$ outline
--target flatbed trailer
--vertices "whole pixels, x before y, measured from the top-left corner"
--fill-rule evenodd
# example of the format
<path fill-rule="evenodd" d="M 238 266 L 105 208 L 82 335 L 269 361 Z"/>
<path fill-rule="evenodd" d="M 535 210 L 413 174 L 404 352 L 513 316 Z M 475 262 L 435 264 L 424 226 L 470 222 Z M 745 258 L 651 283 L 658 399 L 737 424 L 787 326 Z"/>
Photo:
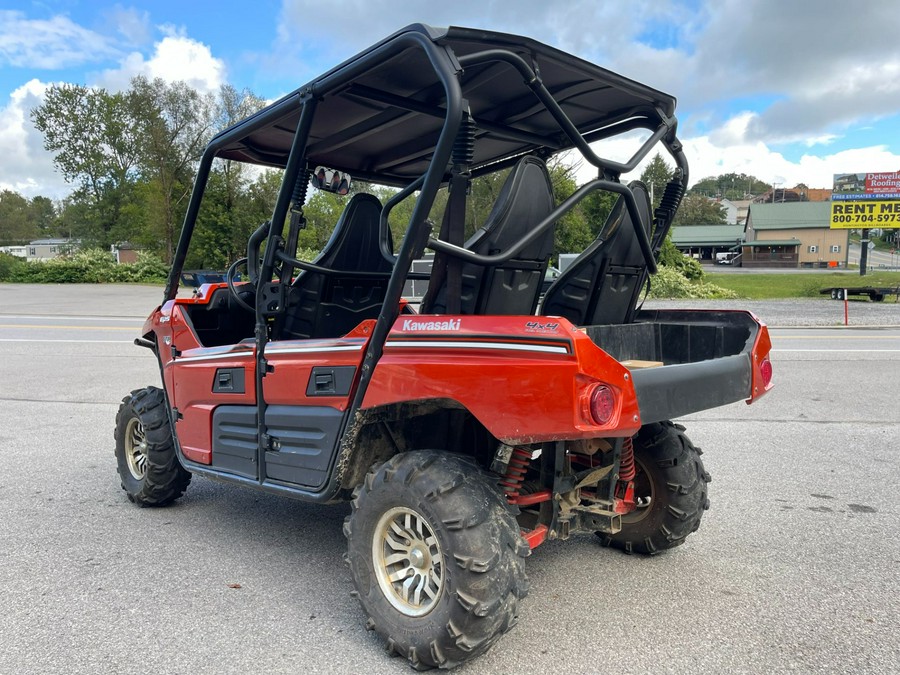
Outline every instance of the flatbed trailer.
<path fill-rule="evenodd" d="M 829 287 L 820 290 L 820 294 L 826 295 L 830 293 L 831 299 L 838 300 L 843 300 L 847 297 L 852 296 L 868 296 L 873 302 L 880 302 L 884 300 L 886 296 L 892 294 L 900 297 L 900 286 L 889 287 L 887 286 L 863 286 L 861 287 Z"/>

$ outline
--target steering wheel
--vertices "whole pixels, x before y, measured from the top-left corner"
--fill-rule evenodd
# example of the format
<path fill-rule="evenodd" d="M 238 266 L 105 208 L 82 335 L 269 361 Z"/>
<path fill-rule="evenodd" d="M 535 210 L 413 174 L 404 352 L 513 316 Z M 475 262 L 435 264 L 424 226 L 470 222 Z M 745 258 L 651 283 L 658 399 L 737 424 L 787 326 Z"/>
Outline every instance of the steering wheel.
<path fill-rule="evenodd" d="M 228 288 L 238 305 L 252 313 L 255 313 L 255 307 L 249 304 L 241 295 L 246 295 L 249 291 L 255 298 L 255 287 L 252 282 L 245 283 L 240 291 L 235 284 L 235 280 L 236 272 L 239 266 L 248 262 L 248 258 L 244 257 L 237 260 L 229 267 L 226 273 L 225 278 Z"/>

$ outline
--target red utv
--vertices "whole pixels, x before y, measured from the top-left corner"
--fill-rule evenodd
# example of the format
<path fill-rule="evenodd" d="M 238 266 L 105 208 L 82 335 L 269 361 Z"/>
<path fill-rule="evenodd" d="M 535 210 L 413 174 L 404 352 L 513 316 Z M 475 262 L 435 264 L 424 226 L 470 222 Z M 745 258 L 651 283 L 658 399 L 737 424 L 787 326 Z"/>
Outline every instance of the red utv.
<path fill-rule="evenodd" d="M 708 475 L 695 448 L 673 418 L 740 400 L 754 401 L 772 386 L 767 329 L 748 312 L 641 310 L 638 304 L 687 183 L 689 169 L 676 133 L 675 98 L 527 38 L 472 29 L 412 25 L 382 41 L 214 138 L 203 156 L 162 304 L 149 318 L 137 343 L 150 349 L 158 360 L 164 388 L 149 387 L 126 396 L 117 417 L 116 452 L 123 489 L 135 504 L 162 506 L 180 497 L 194 474 L 307 501 L 353 503 L 345 525 L 350 569 L 368 624 L 416 668 L 454 666 L 484 652 L 513 624 L 527 585 L 523 560 L 539 543 L 587 532 L 624 551 L 653 554 L 681 544 L 698 526 L 706 508 Z M 283 169 L 283 183 L 271 218 L 248 239 L 246 258 L 234 262 L 224 282 L 203 285 L 193 298 L 176 295 L 212 163 L 218 158 Z M 596 189 L 614 192 L 618 199 L 598 238 L 551 284 L 538 305 L 559 218 Z M 298 259 L 296 251 L 308 184 L 351 195 L 327 245 L 312 263 Z M 596 169 L 596 177 L 560 203 L 554 201 L 545 161 L 574 148 Z M 651 205 L 646 187 L 618 179 L 659 146 L 670 154 L 677 168 L 658 205 Z M 502 170 L 510 171 L 490 214 L 470 238 L 463 236 L 469 184 L 475 177 Z M 623 164 L 597 155 L 590 143 L 643 129 L 632 158 Z M 404 199 L 415 200 L 408 227 L 395 249 L 387 216 Z M 449 187 L 448 205 L 438 226 L 428 216 L 441 187 Z M 385 205 L 364 189 L 370 183 L 398 188 Z M 419 302 L 402 299 L 410 279 L 429 284 Z M 410 271 L 427 249 L 435 254 L 430 273 Z"/>

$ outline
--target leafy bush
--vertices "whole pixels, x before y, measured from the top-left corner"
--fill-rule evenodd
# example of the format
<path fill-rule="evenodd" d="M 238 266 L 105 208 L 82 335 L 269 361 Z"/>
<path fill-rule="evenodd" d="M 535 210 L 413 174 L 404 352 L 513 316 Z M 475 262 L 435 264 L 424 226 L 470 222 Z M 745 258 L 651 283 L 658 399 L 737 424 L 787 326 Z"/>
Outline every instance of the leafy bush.
<path fill-rule="evenodd" d="M 654 298 L 720 299 L 735 299 L 739 297 L 735 292 L 713 284 L 691 281 L 681 274 L 677 269 L 667 266 L 660 266 L 657 275 L 651 278 L 651 284 L 649 297 Z"/>
<path fill-rule="evenodd" d="M 21 258 L 4 253 L 0 253 L 0 282 L 11 280 L 19 267 L 26 263 Z"/>
<path fill-rule="evenodd" d="M 168 274 L 168 268 L 165 263 L 154 255 L 143 252 L 138 252 L 136 262 L 116 265 L 111 271 L 110 281 L 119 282 L 134 282 L 138 283 L 159 282 L 164 282 Z"/>
<path fill-rule="evenodd" d="M 659 257 L 659 263 L 664 266 L 678 270 L 685 278 L 692 280 L 702 280 L 704 273 L 703 269 L 699 261 L 685 255 L 675 247 L 675 246 L 668 237 L 663 243 Z"/>
<path fill-rule="evenodd" d="M 138 260 L 134 263 L 117 264 L 111 253 L 98 249 L 86 249 L 67 256 L 62 256 L 44 261 L 16 261 L 12 263 L 0 260 L 0 281 L 9 281 L 23 283 L 120 283 L 125 282 L 152 283 L 164 281 L 167 275 L 168 268 L 161 260 L 150 254 L 138 253 Z"/>
<path fill-rule="evenodd" d="M 699 261 L 695 259 L 682 254 L 673 267 L 682 274 L 686 278 L 693 281 L 698 281 L 704 279 L 705 273 Z"/>
<path fill-rule="evenodd" d="M 313 248 L 305 247 L 298 247 L 296 254 L 296 257 L 301 260 L 307 262 L 312 262 L 316 258 L 319 253 L 319 250 Z"/>

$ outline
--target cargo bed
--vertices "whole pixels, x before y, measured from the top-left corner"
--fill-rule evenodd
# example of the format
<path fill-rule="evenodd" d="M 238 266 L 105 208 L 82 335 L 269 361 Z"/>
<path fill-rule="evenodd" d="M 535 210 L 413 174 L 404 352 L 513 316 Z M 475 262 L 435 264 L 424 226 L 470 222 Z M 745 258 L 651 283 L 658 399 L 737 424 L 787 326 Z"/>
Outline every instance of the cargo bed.
<path fill-rule="evenodd" d="M 740 311 L 646 310 L 638 313 L 635 324 L 587 326 L 585 330 L 591 339 L 606 352 L 630 368 L 639 404 L 642 424 L 666 420 L 741 400 L 751 401 L 762 391 L 754 391 L 755 363 L 754 348 L 762 333 L 761 326 L 751 313 Z"/>

